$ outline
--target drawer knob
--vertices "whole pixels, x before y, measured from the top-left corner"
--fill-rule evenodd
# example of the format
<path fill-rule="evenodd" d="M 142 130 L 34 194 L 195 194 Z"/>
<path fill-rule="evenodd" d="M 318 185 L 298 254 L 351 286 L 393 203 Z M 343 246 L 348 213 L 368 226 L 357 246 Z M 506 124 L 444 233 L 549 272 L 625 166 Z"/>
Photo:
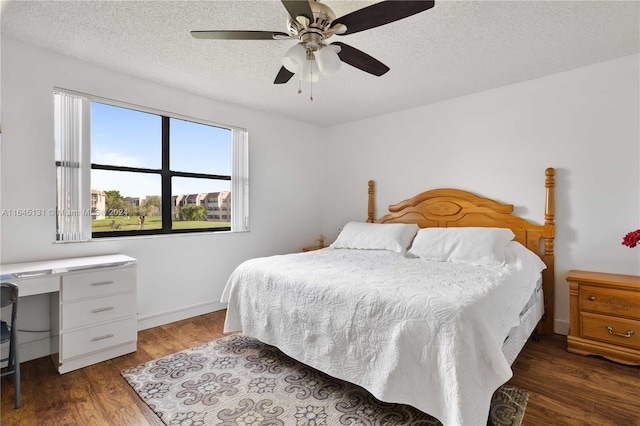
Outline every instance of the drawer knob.
<path fill-rule="evenodd" d="M 625 334 L 617 332 L 615 332 L 611 326 L 606 326 L 607 331 L 611 334 L 617 336 L 626 338 L 630 338 L 634 333 L 634 331 L 632 330 L 628 330 Z"/>
<path fill-rule="evenodd" d="M 588 299 L 590 301 L 595 301 L 596 297 L 594 296 L 589 296 Z"/>

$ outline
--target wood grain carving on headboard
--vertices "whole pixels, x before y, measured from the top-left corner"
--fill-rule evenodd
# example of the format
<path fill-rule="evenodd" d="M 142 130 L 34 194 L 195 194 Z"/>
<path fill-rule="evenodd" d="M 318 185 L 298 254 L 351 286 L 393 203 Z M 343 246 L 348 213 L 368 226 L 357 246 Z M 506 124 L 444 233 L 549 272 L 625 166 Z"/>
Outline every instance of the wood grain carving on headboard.
<path fill-rule="evenodd" d="M 555 169 L 549 168 L 545 171 L 546 179 L 545 219 L 543 225 L 537 225 L 523 218 L 513 215 L 513 205 L 505 204 L 461 190 L 448 188 L 425 191 L 411 198 L 389 207 L 389 213 L 376 220 L 374 218 L 374 199 L 375 193 L 373 181 L 369 181 L 368 222 L 383 223 L 416 223 L 420 228 L 431 227 L 496 227 L 509 228 L 515 233 L 515 239 L 540 256 L 548 267 L 543 273 L 543 286 L 545 301 L 545 315 L 538 328 L 541 334 L 553 334 L 555 262 L 554 258 L 555 218 L 554 192 L 555 184 Z"/>

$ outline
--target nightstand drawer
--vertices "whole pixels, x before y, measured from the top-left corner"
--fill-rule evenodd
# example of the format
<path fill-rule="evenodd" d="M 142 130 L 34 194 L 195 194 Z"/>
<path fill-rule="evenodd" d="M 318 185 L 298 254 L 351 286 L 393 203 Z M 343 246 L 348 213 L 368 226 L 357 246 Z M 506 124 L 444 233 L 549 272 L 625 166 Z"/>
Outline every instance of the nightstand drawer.
<path fill-rule="evenodd" d="M 629 291 L 589 285 L 581 285 L 579 297 L 581 310 L 626 317 L 634 319 L 640 320 L 640 293 Z"/>
<path fill-rule="evenodd" d="M 614 344 L 620 346 L 625 346 L 640 350 L 640 321 L 629 320 L 622 318 L 617 318 L 585 312 L 581 312 L 581 336 L 585 338 L 598 340 Z"/>

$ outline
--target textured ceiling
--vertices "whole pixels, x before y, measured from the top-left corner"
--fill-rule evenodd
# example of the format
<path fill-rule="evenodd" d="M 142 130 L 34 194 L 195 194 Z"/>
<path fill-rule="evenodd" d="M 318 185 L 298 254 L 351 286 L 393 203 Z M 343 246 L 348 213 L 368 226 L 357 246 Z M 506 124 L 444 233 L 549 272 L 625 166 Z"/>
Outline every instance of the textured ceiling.
<path fill-rule="evenodd" d="M 640 2 L 634 1 L 437 1 L 433 9 L 400 21 L 352 35 L 332 37 L 329 41 L 341 41 L 366 52 L 389 66 L 391 71 L 378 78 L 344 64 L 338 72 L 313 85 L 313 103 L 309 99 L 309 83 L 304 84 L 300 96 L 296 77 L 283 85 L 274 85 L 273 81 L 281 65 L 281 57 L 294 42 L 290 40 L 264 41 L 230 41 L 198 40 L 190 37 L 189 30 L 236 29 L 286 31 L 287 13 L 279 0 L 247 1 L 2 1 L 2 36 L 127 74 L 175 87 L 212 98 L 323 126 L 328 126 L 435 102 L 543 76 L 639 52 L 640 24 Z M 326 1 L 338 17 L 374 3 L 370 1 Z"/>

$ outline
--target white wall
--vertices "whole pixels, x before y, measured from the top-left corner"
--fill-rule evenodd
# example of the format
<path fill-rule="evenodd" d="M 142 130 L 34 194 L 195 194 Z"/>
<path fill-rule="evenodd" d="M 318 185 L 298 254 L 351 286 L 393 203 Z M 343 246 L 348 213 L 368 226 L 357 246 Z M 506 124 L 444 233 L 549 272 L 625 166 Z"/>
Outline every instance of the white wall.
<path fill-rule="evenodd" d="M 4 263 L 115 253 L 122 253 L 138 258 L 138 305 L 142 328 L 222 308 L 219 301 L 224 285 L 234 267 L 244 260 L 257 256 L 300 251 L 302 247 L 311 245 L 321 232 L 321 211 L 318 206 L 322 186 L 323 150 L 317 127 L 216 101 L 114 72 L 72 59 L 27 46 L 4 37 L 2 41 L 2 105 L 1 188 L 0 209 L 54 208 L 56 193 L 53 133 L 53 90 L 55 86 L 192 117 L 247 128 L 249 133 L 250 189 L 250 233 L 220 233 L 93 240 L 87 243 L 55 244 L 55 217 L 0 217 L 0 260 Z M 43 326 L 35 315 L 41 302 L 25 302 L 20 311 L 32 318 L 34 328 Z M 306 134 L 307 138 L 291 138 L 290 134 Z"/>
<path fill-rule="evenodd" d="M 639 56 L 634 55 L 603 63 L 443 102 L 350 123 L 330 128 L 327 139 L 325 199 L 330 207 L 324 211 L 324 233 L 334 238 L 339 227 L 349 220 L 365 220 L 367 212 L 367 180 L 374 179 L 377 186 L 376 212 L 378 217 L 387 212 L 387 207 L 424 190 L 441 187 L 461 188 L 500 201 L 514 204 L 516 214 L 538 223 L 544 222 L 544 172 L 547 167 L 556 167 L 556 332 L 567 334 L 569 315 L 568 288 L 565 278 L 569 269 L 579 269 L 628 274 L 640 274 L 640 248 L 630 249 L 621 245 L 622 238 L 627 232 L 640 228 L 640 165 Z"/>

